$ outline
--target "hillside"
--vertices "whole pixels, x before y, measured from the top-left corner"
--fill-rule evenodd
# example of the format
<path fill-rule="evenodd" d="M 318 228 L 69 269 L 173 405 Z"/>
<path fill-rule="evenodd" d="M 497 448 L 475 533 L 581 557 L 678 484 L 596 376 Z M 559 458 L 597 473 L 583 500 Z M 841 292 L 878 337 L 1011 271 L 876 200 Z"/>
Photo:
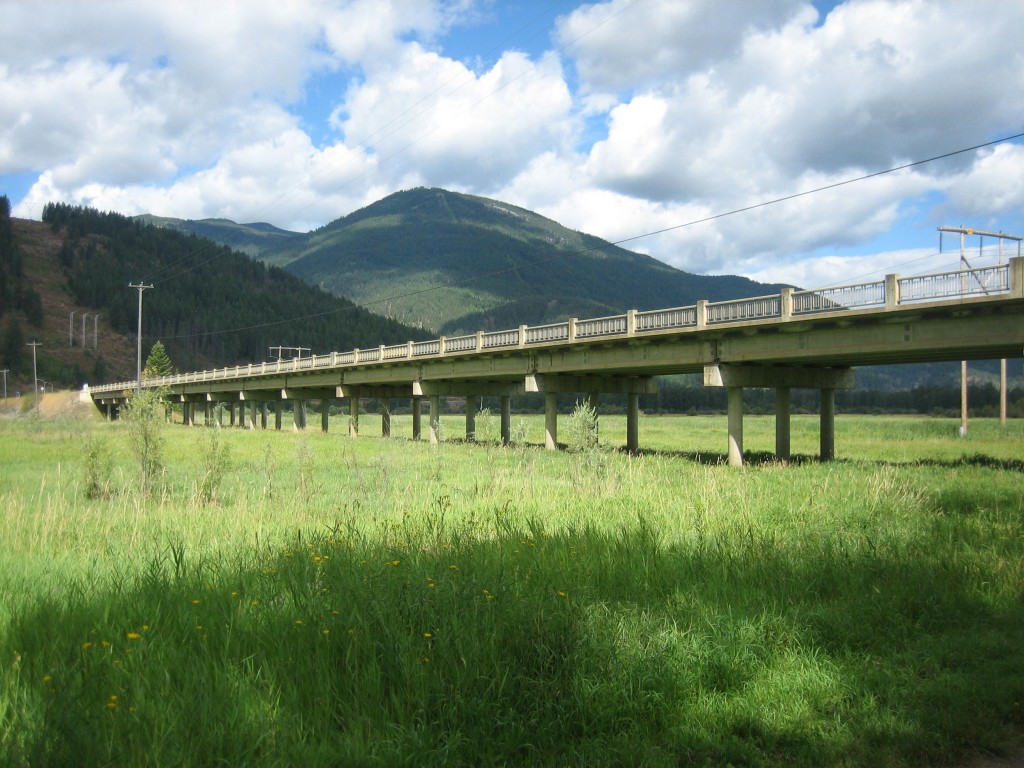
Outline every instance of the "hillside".
<path fill-rule="evenodd" d="M 570 316 L 591 317 L 625 311 L 692 304 L 700 299 L 719 300 L 777 292 L 783 286 L 762 284 L 737 276 L 708 276 L 685 273 L 651 257 L 625 250 L 592 236 L 571 230 L 530 211 L 502 202 L 439 189 L 418 188 L 394 194 L 312 232 L 251 239 L 249 252 L 267 263 L 279 265 L 308 282 L 407 323 L 449 335 L 462 332 L 558 321 Z M 199 222 L 174 221 L 173 226 L 227 243 L 238 234 L 226 221 L 204 230 Z M 248 232 L 260 225 L 233 225 Z"/>
<path fill-rule="evenodd" d="M 312 287 L 280 269 L 270 268 L 228 248 L 194 236 L 142 224 L 124 216 L 52 203 L 45 208 L 43 223 L 7 218 L 0 236 L 0 299 L 0 364 L 7 369 L 9 394 L 32 385 L 32 357 L 27 342 L 38 340 L 38 376 L 56 388 L 134 378 L 138 292 L 128 286 L 141 281 L 155 286 L 144 294 L 143 331 L 144 356 L 157 340 L 162 340 L 178 370 L 194 370 L 267 360 L 271 345 L 311 347 L 314 353 L 424 338 L 428 335 L 354 306 L 351 302 Z M 69 335 L 72 311 L 74 333 Z M 82 319 L 86 325 L 83 346 Z"/>
<path fill-rule="evenodd" d="M 171 229 L 187 234 L 193 234 L 222 244 L 253 257 L 259 257 L 262 253 L 279 244 L 302 234 L 277 228 L 267 223 L 257 223 L 239 224 L 226 219 L 187 220 L 144 214 L 132 218 L 143 224 L 149 224 L 159 228 Z"/>

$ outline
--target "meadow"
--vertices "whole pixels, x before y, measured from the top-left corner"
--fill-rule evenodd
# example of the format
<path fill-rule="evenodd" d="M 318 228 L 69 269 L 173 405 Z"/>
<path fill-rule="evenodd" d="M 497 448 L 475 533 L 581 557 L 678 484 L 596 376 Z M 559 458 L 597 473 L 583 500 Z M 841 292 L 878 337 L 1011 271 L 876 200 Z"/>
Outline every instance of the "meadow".
<path fill-rule="evenodd" d="M 144 495 L 128 425 L 79 416 L 0 418 L 0 759 L 6 765 L 513 765 L 958 766 L 972 756 L 1012 751 L 1024 724 L 1024 423 L 974 420 L 965 439 L 950 419 L 839 416 L 836 423 L 837 462 L 816 462 L 817 418 L 793 417 L 793 463 L 773 462 L 773 418 L 747 417 L 747 467 L 724 467 L 725 417 L 643 416 L 637 457 L 613 450 L 626 439 L 623 417 L 601 416 L 601 447 L 542 451 L 542 417 L 513 417 L 514 446 L 497 446 L 495 417 L 478 418 L 479 442 L 412 443 L 408 417 L 395 416 L 392 440 L 375 437 L 380 425 L 364 414 L 360 439 L 348 439 L 340 416 L 327 434 L 161 426 L 157 474 Z M 460 416 L 442 422 L 448 439 L 463 433 Z"/>

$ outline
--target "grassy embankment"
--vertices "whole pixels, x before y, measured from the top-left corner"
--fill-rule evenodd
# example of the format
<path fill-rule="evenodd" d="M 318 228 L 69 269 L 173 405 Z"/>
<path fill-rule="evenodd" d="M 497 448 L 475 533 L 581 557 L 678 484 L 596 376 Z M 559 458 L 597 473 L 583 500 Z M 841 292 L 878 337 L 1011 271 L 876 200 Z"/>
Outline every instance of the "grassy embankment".
<path fill-rule="evenodd" d="M 1004 746 L 1024 720 L 1024 503 L 1021 492 L 1024 425 L 974 421 L 968 440 L 957 440 L 954 420 L 839 417 L 836 462 L 757 463 L 739 471 L 715 464 L 725 447 L 725 418 L 658 417 L 641 420 L 641 444 L 655 451 L 639 458 L 608 452 L 552 453 L 532 448 L 345 438 L 341 418 L 330 435 L 171 428 L 166 431 L 165 470 L 150 499 L 140 498 L 124 425 L 81 418 L 0 420 L 0 595 L 0 753 L 12 765 L 352 764 L 697 765 L 929 765 Z M 750 418 L 745 441 L 755 457 L 773 446 L 772 418 Z M 814 455 L 817 420 L 798 416 L 793 425 L 793 452 Z M 602 442 L 624 442 L 622 419 L 602 418 Z M 539 442 L 543 421 L 530 417 L 516 431 Z M 460 434 L 460 418 L 445 422 L 447 436 Z M 408 419 L 395 418 L 394 434 L 408 434 Z M 87 475 L 101 497 L 86 500 Z M 479 425 L 486 438 L 496 427 L 485 417 Z M 378 427 L 364 415 L 364 435 Z"/>

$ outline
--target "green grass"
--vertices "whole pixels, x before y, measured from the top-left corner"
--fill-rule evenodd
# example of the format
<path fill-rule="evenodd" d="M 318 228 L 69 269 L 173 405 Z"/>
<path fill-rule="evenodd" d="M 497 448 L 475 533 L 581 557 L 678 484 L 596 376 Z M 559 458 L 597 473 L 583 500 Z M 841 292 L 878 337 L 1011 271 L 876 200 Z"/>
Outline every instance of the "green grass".
<path fill-rule="evenodd" d="M 0 421 L 0 527 L 0 759 L 11 765 L 597 765 L 902 766 L 954 764 L 968 753 L 1003 750 L 1021 730 L 1024 693 L 1024 503 L 1021 492 L 1024 425 L 974 420 L 968 439 L 959 440 L 954 420 L 840 416 L 836 429 L 837 463 L 817 463 L 817 419 L 794 418 L 792 466 L 771 462 L 772 418 L 747 418 L 748 467 L 725 467 L 725 417 L 643 417 L 640 457 L 612 451 L 551 453 L 532 447 L 447 442 L 439 446 L 374 438 L 375 418 L 364 414 L 358 441 L 343 436 L 340 416 L 329 434 L 222 430 L 167 428 L 164 472 L 155 492 L 142 499 L 124 425 L 93 421 L 12 419 Z M 89 445 L 109 454 L 110 497 L 85 499 Z M 602 416 L 600 437 L 607 447 L 624 443 L 624 419 Z M 542 439 L 542 417 L 513 417 L 514 428 L 534 443 Z M 454 415 L 443 422 L 448 438 L 465 430 Z M 394 417 L 395 436 L 410 432 L 408 417 Z M 217 468 L 220 483 L 203 482 Z"/>

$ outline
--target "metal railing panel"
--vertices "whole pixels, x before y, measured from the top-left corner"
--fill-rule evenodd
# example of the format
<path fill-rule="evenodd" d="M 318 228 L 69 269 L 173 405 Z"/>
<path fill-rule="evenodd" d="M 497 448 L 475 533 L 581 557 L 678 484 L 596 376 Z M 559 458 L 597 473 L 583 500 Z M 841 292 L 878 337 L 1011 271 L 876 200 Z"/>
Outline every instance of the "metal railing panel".
<path fill-rule="evenodd" d="M 413 345 L 413 356 L 436 355 L 440 354 L 440 340 L 435 339 L 435 340 L 416 342 Z"/>
<path fill-rule="evenodd" d="M 885 289 L 885 280 L 811 291 L 794 291 L 793 296 L 793 314 L 809 314 L 847 309 L 857 307 L 883 306 L 886 302 Z"/>
<path fill-rule="evenodd" d="M 1009 265 L 997 266 L 902 278 L 899 281 L 900 303 L 940 299 L 1005 293 L 1009 291 Z"/>
<path fill-rule="evenodd" d="M 408 351 L 408 344 L 402 344 L 400 345 L 395 345 L 384 347 L 384 359 L 389 360 L 402 359 L 407 357 Z"/>
<path fill-rule="evenodd" d="M 446 338 L 445 343 L 445 352 L 457 352 L 474 351 L 476 348 L 476 334 L 463 336 Z"/>

